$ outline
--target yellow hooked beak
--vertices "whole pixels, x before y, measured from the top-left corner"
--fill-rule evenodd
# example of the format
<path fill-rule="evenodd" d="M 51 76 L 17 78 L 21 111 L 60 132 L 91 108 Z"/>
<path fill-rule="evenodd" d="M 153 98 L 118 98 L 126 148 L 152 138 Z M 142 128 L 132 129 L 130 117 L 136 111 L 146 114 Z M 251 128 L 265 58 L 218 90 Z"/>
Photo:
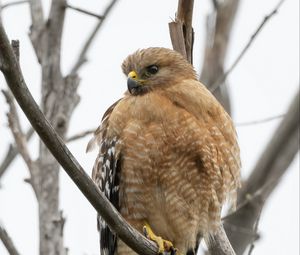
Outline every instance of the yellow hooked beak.
<path fill-rule="evenodd" d="M 142 87 L 143 80 L 140 80 L 136 72 L 137 71 L 131 71 L 130 73 L 129 71 L 127 82 L 128 90 L 132 95 L 139 93 L 140 89 L 141 91 L 141 85 Z"/>

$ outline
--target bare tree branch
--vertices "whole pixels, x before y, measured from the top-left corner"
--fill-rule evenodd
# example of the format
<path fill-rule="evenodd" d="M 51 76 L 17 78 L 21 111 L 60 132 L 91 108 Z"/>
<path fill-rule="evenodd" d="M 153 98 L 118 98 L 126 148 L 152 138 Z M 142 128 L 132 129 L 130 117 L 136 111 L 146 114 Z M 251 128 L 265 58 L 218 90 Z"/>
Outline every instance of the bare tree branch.
<path fill-rule="evenodd" d="M 262 119 L 258 120 L 245 122 L 241 122 L 235 123 L 236 128 L 237 127 L 248 126 L 253 125 L 260 124 L 272 121 L 274 120 L 283 118 L 285 115 L 286 114 L 281 114 L 279 115 L 278 115 Z"/>
<path fill-rule="evenodd" d="M 37 175 L 38 169 L 36 163 L 32 160 L 28 149 L 26 136 L 23 133 L 20 124 L 19 119 L 16 108 L 14 103 L 14 99 L 12 95 L 9 91 L 2 90 L 10 109 L 7 115 L 10 129 L 14 137 L 17 150 L 20 154 L 25 162 L 30 173 L 31 179 L 29 179 L 29 181 L 32 186 L 36 196 L 38 197 L 38 186 L 36 182 Z"/>
<path fill-rule="evenodd" d="M 16 145 L 11 144 L 8 149 L 7 153 L 0 167 L 0 178 L 4 173 L 15 157 L 18 153 L 18 150 Z M 18 119 L 16 115 L 16 110 L 14 105 L 12 96 L 11 96 L 10 92 L 7 92 L 3 91 L 4 94 L 10 106 L 11 112 L 11 114 L 7 116 L 12 116 L 11 120 L 13 121 L 14 119 L 13 115 L 14 116 L 16 116 L 15 125 L 17 130 L 20 130 L 20 127 Z M 19 62 L 19 41 L 13 39 L 12 44 L 12 48 L 17 61 Z M 26 137 L 26 141 L 31 137 L 33 133 L 33 129 L 30 129 L 28 133 L 27 131 Z"/>
<path fill-rule="evenodd" d="M 86 55 L 95 37 L 99 30 L 102 26 L 104 22 L 104 21 L 111 11 L 116 3 L 119 1 L 117 0 L 112 0 L 106 8 L 102 16 L 102 19 L 99 19 L 99 20 L 92 32 L 86 41 L 81 51 L 77 60 L 72 68 L 70 72 L 71 76 L 73 74 L 76 74 L 81 67 L 87 60 Z"/>
<path fill-rule="evenodd" d="M 298 91 L 290 106 L 290 108 L 278 127 L 247 181 L 239 194 L 238 201 L 238 205 L 244 205 L 233 214 L 225 218 L 224 225 L 229 239 L 237 254 L 242 254 L 250 243 L 252 243 L 256 235 L 253 229 L 256 221 L 268 197 L 277 186 L 280 181 L 282 176 L 286 171 L 299 149 L 299 91 Z M 250 234 L 244 233 L 238 231 L 241 227 L 248 230 Z"/>
<path fill-rule="evenodd" d="M 208 246 L 209 254 L 212 255 L 235 255 L 235 253 L 229 241 L 222 225 L 218 228 L 217 233 L 213 235 L 208 237 L 208 240 L 206 240 Z"/>
<path fill-rule="evenodd" d="M 16 144 L 10 144 L 8 147 L 8 149 L 6 155 L 3 160 L 0 166 L 0 179 L 18 154 L 18 150 L 17 149 Z M 71 136 L 66 140 L 67 143 L 75 141 L 93 133 L 96 129 L 97 128 L 93 129 L 87 130 Z M 29 141 L 32 136 L 34 133 L 34 129 L 32 128 L 30 128 L 25 135 L 27 141 Z"/>
<path fill-rule="evenodd" d="M 194 34 L 193 30 L 192 25 L 193 10 L 194 0 L 178 0 L 178 6 L 175 21 L 169 23 L 169 30 L 172 43 L 173 49 L 179 52 L 191 63 L 193 63 L 193 48 Z"/>
<path fill-rule="evenodd" d="M 0 22 L 0 59 L 6 63 L 5 68 L 1 69 L 9 86 L 17 101 L 34 128 L 53 155 L 65 170 L 74 182 L 98 212 L 108 224 L 113 231 L 117 233 L 120 238 L 130 247 L 138 253 L 146 255 L 157 255 L 157 246 L 151 241 L 147 239 L 130 226 L 122 217 L 119 213 L 101 193 L 89 176 L 86 173 L 65 145 L 62 140 L 40 110 L 38 106 L 35 102 L 25 83 L 22 73 L 14 55 L 3 27 Z"/>
<path fill-rule="evenodd" d="M 100 19 L 100 20 L 104 18 L 104 16 L 96 14 L 92 12 L 85 10 L 84 9 L 73 6 L 67 3 L 66 6 L 66 8 L 68 8 L 84 14 L 86 14 L 93 17 Z"/>
<path fill-rule="evenodd" d="M 88 135 L 93 134 L 96 129 L 97 128 L 93 129 L 92 129 L 81 132 L 68 138 L 66 142 L 68 142 L 66 143 L 72 142 L 79 139 L 83 138 Z"/>
<path fill-rule="evenodd" d="M 9 145 L 8 148 L 7 152 L 0 166 L 0 179 L 18 154 L 18 151 L 15 143 Z M 26 136 L 26 140 L 29 141 L 29 140 L 32 136 L 34 132 L 35 131 L 31 128 L 30 128 L 25 135 Z"/>
<path fill-rule="evenodd" d="M 212 4 L 213 4 L 215 10 L 217 10 L 219 6 L 219 4 L 218 0 L 212 0 Z"/>
<path fill-rule="evenodd" d="M 20 124 L 19 119 L 16 108 L 14 103 L 14 99 L 10 92 L 8 91 L 2 90 L 10 109 L 8 113 L 7 114 L 9 125 L 15 139 L 16 145 L 18 149 L 19 152 L 23 158 L 29 169 L 31 168 L 32 162 L 31 156 L 29 154 L 26 140 L 25 136 L 22 131 Z"/>
<path fill-rule="evenodd" d="M 2 4 L 1 0 L 0 1 L 0 22 L 2 22 L 2 7 L 3 9 Z M 1 63 L 0 62 L 0 64 L 1 64 Z"/>
<path fill-rule="evenodd" d="M 260 221 L 262 209 L 264 208 L 261 208 L 261 210 L 258 215 L 256 221 L 254 225 L 254 234 L 258 236 L 258 226 Z M 251 242 L 249 250 L 248 255 L 251 255 L 254 249 L 255 245 L 254 242 L 255 244 L 256 239 L 253 239 L 252 244 Z"/>
<path fill-rule="evenodd" d="M 244 198 L 250 194 L 252 194 L 257 190 L 263 185 L 268 182 L 274 178 L 280 178 L 285 171 L 288 166 L 298 150 L 299 141 L 298 137 L 299 119 L 299 90 L 292 101 L 288 111 L 282 121 L 280 125 L 274 133 L 274 135 L 267 146 L 264 152 L 261 156 L 254 169 L 248 179 L 246 184 L 243 188 L 239 194 L 239 202 L 243 201 Z"/>
<path fill-rule="evenodd" d="M 224 65 L 231 36 L 230 36 L 240 1 L 241 0 L 225 0 L 221 2 L 223 3 L 218 3 L 211 14 L 207 18 L 206 43 L 205 48 L 205 52 L 204 56 L 203 65 L 200 77 L 200 81 L 204 83 L 210 91 L 211 90 L 211 86 L 219 79 L 217 78 L 222 76 L 224 72 Z M 224 107 L 229 114 L 231 111 L 230 100 L 227 87 L 225 83 L 223 87 L 222 85 L 218 90 L 214 91 L 214 95 Z"/>
<path fill-rule="evenodd" d="M 214 92 L 226 79 L 228 76 L 234 69 L 238 64 L 250 47 L 254 41 L 257 36 L 258 36 L 262 29 L 273 16 L 278 13 L 278 11 L 281 6 L 284 2 L 286 0 L 280 0 L 280 1 L 270 13 L 266 16 L 265 16 L 263 20 L 252 35 L 249 40 L 245 47 L 242 50 L 236 59 L 233 63 L 223 75 L 217 79 L 217 81 L 210 87 L 210 91 Z"/>
<path fill-rule="evenodd" d="M 10 144 L 8 147 L 6 154 L 0 166 L 0 181 L 1 179 L 1 178 L 4 174 L 10 165 L 18 154 L 19 153 L 17 148 L 16 145 L 17 144 Z M 66 140 L 67 143 L 75 141 L 93 133 L 96 129 L 95 127 L 95 129 L 87 130 L 74 135 L 70 137 Z M 34 134 L 34 130 L 33 128 L 29 128 L 29 129 L 25 135 L 27 141 L 29 141 L 33 134 Z"/>
<path fill-rule="evenodd" d="M 21 0 L 19 1 L 15 1 L 7 3 L 2 5 L 2 10 L 4 10 L 6 8 L 11 7 L 13 6 L 22 4 L 30 2 L 27 0 Z"/>
<path fill-rule="evenodd" d="M 193 31 L 192 24 L 193 8 L 194 0 L 178 0 L 178 8 L 175 21 L 170 23 L 169 24 L 169 28 L 173 49 L 181 53 L 192 64 L 193 44 Z M 212 255 L 226 254 L 231 255 L 235 254 L 234 250 L 233 250 L 224 230 L 223 225 L 221 225 L 216 234 L 205 240 L 208 246 L 209 250 Z M 228 15 L 228 13 L 225 14 Z"/>
<path fill-rule="evenodd" d="M 4 245 L 7 250 L 9 254 L 10 255 L 18 255 L 20 254 L 17 250 L 12 240 L 3 226 L 0 223 L 0 239 Z"/>
<path fill-rule="evenodd" d="M 40 63 L 41 63 L 42 53 L 41 44 L 42 46 L 42 41 L 44 40 L 43 35 L 43 31 L 45 23 L 43 10 L 41 0 L 29 0 L 30 5 L 30 9 L 32 24 L 31 26 L 29 35 L 33 46 L 36 53 L 37 58 L 39 62 Z"/>

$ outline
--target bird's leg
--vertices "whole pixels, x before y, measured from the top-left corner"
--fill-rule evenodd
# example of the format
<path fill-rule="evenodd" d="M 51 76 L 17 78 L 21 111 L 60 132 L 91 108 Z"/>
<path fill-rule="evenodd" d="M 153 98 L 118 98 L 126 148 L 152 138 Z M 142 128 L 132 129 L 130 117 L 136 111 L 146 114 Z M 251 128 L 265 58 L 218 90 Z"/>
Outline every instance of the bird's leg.
<path fill-rule="evenodd" d="M 143 228 L 143 232 L 146 238 L 155 242 L 158 246 L 159 250 L 158 249 L 158 254 L 167 254 L 165 253 L 172 255 L 181 255 L 173 245 L 172 242 L 163 239 L 162 237 L 155 235 L 150 226 L 147 222 Z"/>

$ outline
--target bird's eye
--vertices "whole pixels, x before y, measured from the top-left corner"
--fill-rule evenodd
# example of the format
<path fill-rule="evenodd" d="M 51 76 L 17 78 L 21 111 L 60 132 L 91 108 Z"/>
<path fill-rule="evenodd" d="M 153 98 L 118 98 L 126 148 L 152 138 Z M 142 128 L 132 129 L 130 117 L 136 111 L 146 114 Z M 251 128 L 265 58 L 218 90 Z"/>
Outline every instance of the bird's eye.
<path fill-rule="evenodd" d="M 159 70 L 157 65 L 151 65 L 146 68 L 147 72 L 148 73 L 152 75 L 157 73 L 158 71 Z"/>

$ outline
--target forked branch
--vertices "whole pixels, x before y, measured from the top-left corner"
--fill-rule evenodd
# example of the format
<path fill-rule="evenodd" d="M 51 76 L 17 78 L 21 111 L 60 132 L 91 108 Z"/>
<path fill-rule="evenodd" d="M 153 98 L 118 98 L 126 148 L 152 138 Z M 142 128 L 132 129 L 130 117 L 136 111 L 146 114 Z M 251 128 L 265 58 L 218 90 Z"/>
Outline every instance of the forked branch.
<path fill-rule="evenodd" d="M 217 81 L 210 87 L 210 91 L 214 92 L 220 85 L 224 83 L 228 76 L 235 68 L 244 56 L 251 46 L 258 35 L 259 35 L 263 28 L 267 23 L 274 15 L 278 13 L 279 8 L 281 7 L 285 0 L 280 0 L 279 2 L 269 14 L 264 17 L 264 18 L 250 38 L 245 46 L 241 51 L 238 56 L 232 64 L 225 73 L 217 79 Z"/>
<path fill-rule="evenodd" d="M 262 154 L 256 165 L 244 186 L 239 194 L 238 201 L 238 210 L 234 213 L 226 218 L 224 222 L 225 228 L 232 245 L 238 254 L 242 254 L 251 242 L 252 243 L 256 239 L 255 224 L 268 197 L 277 186 L 280 181 L 282 176 L 286 171 L 299 149 L 299 91 L 298 91 L 290 106 L 290 107 L 263 153 Z"/>
<path fill-rule="evenodd" d="M 78 71 L 87 60 L 87 56 L 86 56 L 89 49 L 98 32 L 102 26 L 106 18 L 109 14 L 115 5 L 118 1 L 119 0 L 112 0 L 108 5 L 105 10 L 103 14 L 96 25 L 87 39 L 81 51 L 70 72 L 71 76 L 72 74 L 76 74 Z"/>
<path fill-rule="evenodd" d="M 106 198 L 101 193 L 94 183 L 68 149 L 43 114 L 34 100 L 26 85 L 19 65 L 15 57 L 1 22 L 0 23 L 0 61 L 6 63 L 1 68 L 8 85 L 23 111 L 42 140 L 47 146 L 53 155 L 72 179 L 77 186 L 97 211 L 104 219 L 113 231 L 117 233 L 120 238 L 130 247 L 139 254 L 150 255 L 157 255 L 157 246 L 151 241 L 147 239 L 128 224 Z"/>

